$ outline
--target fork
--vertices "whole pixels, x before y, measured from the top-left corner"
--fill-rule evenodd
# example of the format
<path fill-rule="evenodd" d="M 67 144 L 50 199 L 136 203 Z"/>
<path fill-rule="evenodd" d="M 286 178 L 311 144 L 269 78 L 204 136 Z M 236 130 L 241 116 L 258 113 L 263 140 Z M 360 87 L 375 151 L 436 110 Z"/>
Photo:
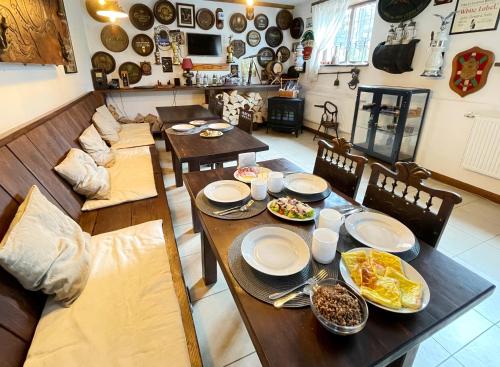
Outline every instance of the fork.
<path fill-rule="evenodd" d="M 248 211 L 250 207 L 254 204 L 254 200 L 250 200 L 247 204 L 244 205 L 239 208 L 232 209 L 219 214 L 217 215 L 224 216 L 232 213 L 239 212 L 244 212 Z"/>
<path fill-rule="evenodd" d="M 323 269 L 319 271 L 319 272 L 309 279 L 305 281 L 305 282 L 285 291 L 274 293 L 268 296 L 269 299 L 274 300 L 278 299 L 285 296 L 299 288 L 316 283 L 324 279 L 328 276 L 328 272 L 324 269 Z"/>

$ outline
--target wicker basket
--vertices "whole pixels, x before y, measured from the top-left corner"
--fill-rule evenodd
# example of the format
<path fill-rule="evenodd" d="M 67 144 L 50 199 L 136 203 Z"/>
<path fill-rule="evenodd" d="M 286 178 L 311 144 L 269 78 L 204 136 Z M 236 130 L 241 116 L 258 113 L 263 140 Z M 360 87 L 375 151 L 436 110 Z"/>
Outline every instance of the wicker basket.
<path fill-rule="evenodd" d="M 288 98 L 297 98 L 298 94 L 298 90 L 284 90 L 280 89 L 278 93 L 279 97 Z"/>

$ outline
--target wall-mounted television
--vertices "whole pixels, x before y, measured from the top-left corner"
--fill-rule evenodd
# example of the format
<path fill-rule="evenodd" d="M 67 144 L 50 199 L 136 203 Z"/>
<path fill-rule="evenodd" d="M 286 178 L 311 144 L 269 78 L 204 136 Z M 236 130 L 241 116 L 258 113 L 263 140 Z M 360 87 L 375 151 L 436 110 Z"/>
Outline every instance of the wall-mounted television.
<path fill-rule="evenodd" d="M 187 45 L 188 55 L 195 56 L 221 56 L 221 44 L 222 44 L 220 35 L 205 34 L 191 33 L 187 33 Z"/>

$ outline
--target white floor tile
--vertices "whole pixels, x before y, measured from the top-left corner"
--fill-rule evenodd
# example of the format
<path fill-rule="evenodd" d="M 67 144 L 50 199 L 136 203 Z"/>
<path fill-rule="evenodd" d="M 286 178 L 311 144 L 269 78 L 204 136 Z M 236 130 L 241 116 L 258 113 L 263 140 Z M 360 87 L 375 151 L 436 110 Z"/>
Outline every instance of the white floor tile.
<path fill-rule="evenodd" d="M 484 241 L 492 238 L 500 234 L 500 208 L 495 204 L 486 200 L 479 200 L 454 209 L 448 223 Z"/>
<path fill-rule="evenodd" d="M 500 364 L 500 327 L 494 326 L 488 330 L 456 354 L 454 356 L 459 362 L 465 366 L 490 367 L 498 367 Z"/>
<path fill-rule="evenodd" d="M 474 310 L 471 310 L 443 329 L 439 331 L 434 335 L 434 339 L 451 354 L 455 353 L 475 338 L 492 326 L 493 324 Z"/>
<path fill-rule="evenodd" d="M 464 367 L 458 360 L 453 357 L 452 356 L 438 366 L 440 367 Z"/>
<path fill-rule="evenodd" d="M 451 225 L 447 225 L 443 233 L 437 248 L 440 251 L 451 257 L 458 255 L 482 243 L 482 240 L 462 230 Z"/>
<path fill-rule="evenodd" d="M 227 367 L 258 367 L 262 366 L 262 365 L 256 353 L 255 352 L 245 357 L 226 366 Z"/>
<path fill-rule="evenodd" d="M 204 367 L 221 367 L 233 362 L 254 352 L 254 348 L 243 323 L 235 304 L 229 291 L 225 291 L 202 299 L 194 304 L 194 320 L 201 351 Z"/>
<path fill-rule="evenodd" d="M 191 224 L 174 226 L 174 232 L 176 239 L 180 257 L 182 257 L 195 254 L 201 251 L 200 233 L 193 233 L 193 228 Z"/>
<path fill-rule="evenodd" d="M 476 269 L 485 274 L 499 284 L 500 284 L 500 245 L 498 245 L 498 238 L 493 238 L 493 239 L 482 243 L 475 247 L 460 254 L 457 258 L 467 264 L 472 268 Z"/>
<path fill-rule="evenodd" d="M 430 367 L 437 366 L 452 355 L 442 347 L 437 341 L 432 338 L 430 338 L 421 343 L 419 348 L 414 362 L 412 367 Z"/>

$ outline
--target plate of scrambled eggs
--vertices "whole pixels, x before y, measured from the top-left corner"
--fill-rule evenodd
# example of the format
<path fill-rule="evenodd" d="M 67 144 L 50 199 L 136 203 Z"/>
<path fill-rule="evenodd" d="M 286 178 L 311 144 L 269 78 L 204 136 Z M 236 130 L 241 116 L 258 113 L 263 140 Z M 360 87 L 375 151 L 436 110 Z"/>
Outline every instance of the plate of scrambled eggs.
<path fill-rule="evenodd" d="M 423 277 L 410 265 L 396 256 L 388 253 L 368 248 L 357 248 L 343 253 L 340 265 L 340 272 L 345 282 L 351 286 L 369 302 L 385 310 L 398 313 L 415 313 L 421 311 L 428 305 L 430 298 L 430 290 Z"/>

